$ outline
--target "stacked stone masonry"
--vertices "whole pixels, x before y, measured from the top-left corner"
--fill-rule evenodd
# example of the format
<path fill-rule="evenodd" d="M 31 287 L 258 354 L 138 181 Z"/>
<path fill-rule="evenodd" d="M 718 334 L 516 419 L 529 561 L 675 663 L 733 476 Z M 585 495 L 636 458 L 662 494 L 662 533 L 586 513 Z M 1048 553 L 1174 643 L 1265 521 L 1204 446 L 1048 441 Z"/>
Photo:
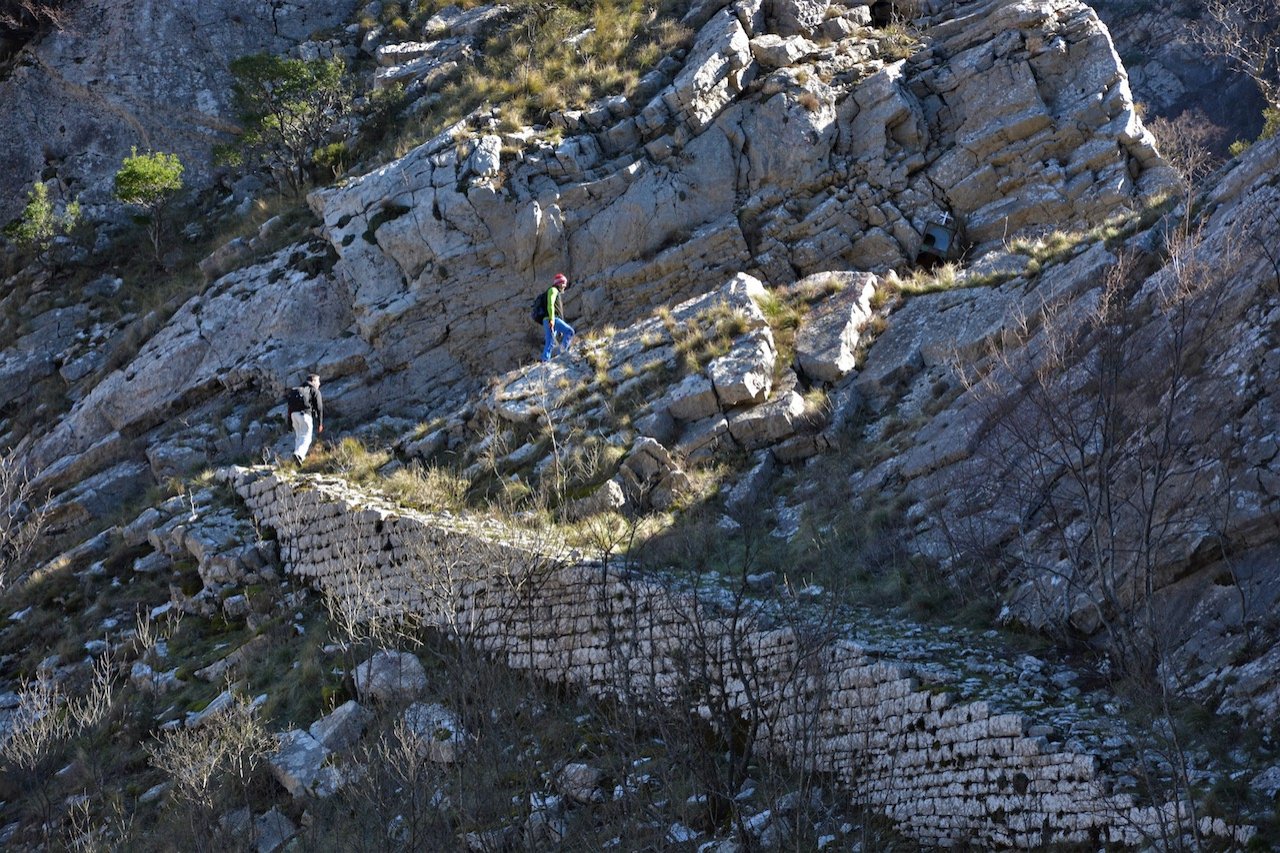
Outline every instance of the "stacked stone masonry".
<path fill-rule="evenodd" d="M 281 475 L 265 468 L 234 468 L 225 473 L 258 522 L 276 532 L 285 568 L 343 606 L 364 614 L 416 620 L 548 680 L 632 702 L 686 700 L 692 713 L 751 707 L 761 722 L 761 743 L 771 757 L 836 776 L 856 804 L 872 806 L 925 845 L 1033 849 L 1049 844 L 1140 845 L 1174 823 L 1181 805 L 1140 806 L 1130 794 L 1109 793 L 1111 781 L 1095 756 L 1064 750 L 1027 733 L 1030 723 L 1021 713 L 1000 713 L 981 700 L 957 705 L 950 693 L 924 689 L 905 666 L 875 659 L 851 640 L 808 642 L 800 630 L 763 627 L 755 618 L 735 618 L 702 596 L 628 573 L 574 560 L 547 538 L 445 514 L 431 515 L 401 509 L 331 478 Z M 1201 831 L 1245 843 L 1253 831 L 1202 818 Z"/>

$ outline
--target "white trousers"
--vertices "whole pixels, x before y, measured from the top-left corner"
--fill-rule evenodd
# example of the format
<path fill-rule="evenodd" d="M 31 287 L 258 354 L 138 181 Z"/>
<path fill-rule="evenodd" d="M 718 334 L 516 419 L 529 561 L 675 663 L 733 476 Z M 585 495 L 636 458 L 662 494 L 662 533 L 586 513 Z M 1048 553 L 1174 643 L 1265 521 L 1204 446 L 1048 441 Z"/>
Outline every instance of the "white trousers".
<path fill-rule="evenodd" d="M 300 462 L 304 460 L 309 450 L 313 440 L 313 418 L 309 412 L 292 412 L 290 418 L 295 437 L 295 448 L 293 452 L 294 457 Z"/>

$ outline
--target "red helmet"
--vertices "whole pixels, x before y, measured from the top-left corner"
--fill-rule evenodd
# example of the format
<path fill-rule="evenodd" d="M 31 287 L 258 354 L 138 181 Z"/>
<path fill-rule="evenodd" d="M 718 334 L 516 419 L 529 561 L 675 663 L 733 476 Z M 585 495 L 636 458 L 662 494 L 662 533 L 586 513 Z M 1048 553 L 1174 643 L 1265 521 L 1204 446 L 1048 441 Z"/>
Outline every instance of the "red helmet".
<path fill-rule="evenodd" d="M 563 287 L 568 284 L 568 278 L 562 273 L 557 273 L 553 279 L 553 285 Z"/>

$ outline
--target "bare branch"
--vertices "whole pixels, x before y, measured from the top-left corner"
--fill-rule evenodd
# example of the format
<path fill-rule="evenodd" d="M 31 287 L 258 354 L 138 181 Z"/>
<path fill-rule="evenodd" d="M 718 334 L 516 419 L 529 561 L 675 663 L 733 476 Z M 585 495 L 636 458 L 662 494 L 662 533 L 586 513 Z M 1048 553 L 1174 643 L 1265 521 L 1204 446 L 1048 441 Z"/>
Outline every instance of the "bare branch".
<path fill-rule="evenodd" d="M 28 563 L 50 514 L 46 502 L 38 497 L 25 468 L 12 455 L 0 455 L 0 593 L 31 568 Z"/>
<path fill-rule="evenodd" d="M 1249 77 L 1257 86 L 1271 109 L 1280 109 L 1280 11 L 1272 0 L 1209 0 L 1205 8 L 1205 20 L 1196 28 L 1196 39 L 1208 52 L 1226 58 L 1235 69 Z"/>
<path fill-rule="evenodd" d="M 67 24 L 71 8 L 76 0 L 0 0 L 0 37 L 15 36 L 21 39 L 43 31 L 64 29 Z"/>

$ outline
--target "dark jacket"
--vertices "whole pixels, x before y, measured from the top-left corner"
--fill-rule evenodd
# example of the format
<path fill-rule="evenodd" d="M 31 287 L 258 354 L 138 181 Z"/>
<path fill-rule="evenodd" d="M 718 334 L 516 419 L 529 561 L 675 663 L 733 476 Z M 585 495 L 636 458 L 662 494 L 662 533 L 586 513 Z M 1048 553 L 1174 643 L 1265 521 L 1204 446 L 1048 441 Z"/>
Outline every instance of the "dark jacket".
<path fill-rule="evenodd" d="M 317 426 L 323 426 L 323 402 L 321 392 L 310 384 L 305 384 L 296 389 L 301 392 L 304 405 L 301 409 L 296 408 L 290 404 L 289 411 L 290 415 L 294 411 L 301 411 L 311 414 Z"/>

